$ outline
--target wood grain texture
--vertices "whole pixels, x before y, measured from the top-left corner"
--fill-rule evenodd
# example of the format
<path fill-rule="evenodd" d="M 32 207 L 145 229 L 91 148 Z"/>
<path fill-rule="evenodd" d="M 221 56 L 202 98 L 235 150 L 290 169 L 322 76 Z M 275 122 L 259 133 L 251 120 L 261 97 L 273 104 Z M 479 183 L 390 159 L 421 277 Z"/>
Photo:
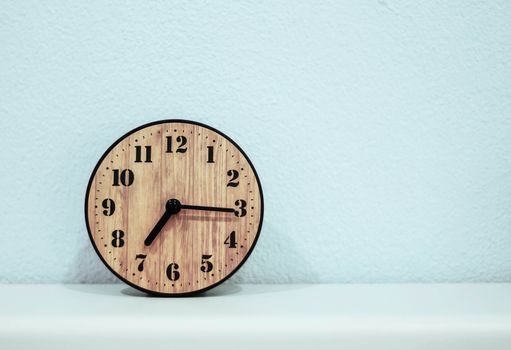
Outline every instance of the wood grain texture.
<path fill-rule="evenodd" d="M 92 175 L 86 199 L 86 211 L 89 233 L 96 250 L 106 265 L 124 281 L 148 292 L 162 293 L 168 295 L 181 295 L 204 290 L 225 280 L 242 264 L 256 242 L 262 222 L 263 204 L 261 188 L 255 170 L 239 148 L 226 137 L 207 126 L 184 121 L 164 121 L 137 129 L 114 144 L 101 159 Z M 239 217 L 231 213 L 191 210 L 183 210 L 172 216 L 150 246 L 144 246 L 144 240 L 165 211 L 165 202 L 174 197 L 183 204 L 221 207 L 239 209 L 236 200 L 246 201 L 246 216 Z M 116 170 L 121 174 L 123 169 L 130 169 L 135 177 L 131 185 L 124 186 L 119 178 L 119 186 L 114 186 Z M 104 199 L 112 199 L 115 203 L 115 212 L 107 217 L 110 206 L 103 207 Z M 237 186 L 227 186 L 233 176 L 227 175 L 230 170 L 238 171 Z M 224 242 L 234 230 L 236 239 L 236 247 L 230 247 Z M 203 261 L 203 255 L 212 255 L 207 260 L 214 266 L 210 272 L 203 272 L 200 267 L 207 269 L 209 264 Z M 151 146 L 151 162 L 145 162 L 145 146 Z M 208 162 L 208 147 L 212 147 L 214 163 Z M 141 162 L 137 162 L 136 146 L 141 146 Z M 136 259 L 136 255 L 145 255 L 142 272 L 140 268 L 141 259 Z M 168 152 L 168 137 L 172 137 L 172 152 Z M 167 273 L 169 264 L 178 264 L 176 269 Z M 120 237 L 116 230 L 123 231 L 122 243 L 113 237 Z M 187 141 L 180 149 L 186 152 L 176 152 L 183 141 L 183 136 Z M 173 280 L 176 275 L 175 271 L 179 272 L 179 279 Z"/>

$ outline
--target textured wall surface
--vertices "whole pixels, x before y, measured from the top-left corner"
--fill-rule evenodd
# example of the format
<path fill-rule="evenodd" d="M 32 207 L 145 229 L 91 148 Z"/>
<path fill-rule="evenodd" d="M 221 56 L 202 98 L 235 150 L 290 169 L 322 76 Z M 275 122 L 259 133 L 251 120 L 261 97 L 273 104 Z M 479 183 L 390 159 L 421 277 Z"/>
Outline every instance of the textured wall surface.
<path fill-rule="evenodd" d="M 234 280 L 248 282 L 338 282 L 511 281 L 511 3 L 504 1 L 451 1 L 418 3 L 406 1 L 344 1 L 160 2 L 155 1 L 109 2 L 100 0 L 69 3 L 58 1 L 1 1 L 0 11 L 0 282 L 97 282 L 114 280 L 93 252 L 84 224 L 83 203 L 89 174 L 105 149 L 122 134 L 139 125 L 153 120 L 176 117 L 197 120 L 214 126 L 234 138 L 250 156 L 261 176 L 266 202 L 265 222 L 258 247 Z"/>

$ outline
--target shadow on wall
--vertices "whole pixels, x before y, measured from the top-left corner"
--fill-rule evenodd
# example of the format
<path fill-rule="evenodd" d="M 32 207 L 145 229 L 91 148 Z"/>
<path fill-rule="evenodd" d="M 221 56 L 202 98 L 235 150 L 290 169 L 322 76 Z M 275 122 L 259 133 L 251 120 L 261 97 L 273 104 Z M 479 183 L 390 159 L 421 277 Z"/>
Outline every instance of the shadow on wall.
<path fill-rule="evenodd" d="M 315 270 L 314 255 L 306 256 L 300 255 L 300 251 L 295 244 L 291 233 L 287 232 L 281 227 L 275 227 L 270 219 L 263 223 L 263 228 L 257 244 L 248 260 L 243 266 L 229 281 L 232 283 L 318 283 L 320 279 L 319 271 Z"/>
<path fill-rule="evenodd" d="M 67 283 L 117 283 L 121 281 L 114 276 L 104 265 L 96 253 L 88 237 L 86 232 L 82 232 L 85 239 L 80 239 L 80 246 L 69 268 L 66 280 Z"/>
<path fill-rule="evenodd" d="M 240 270 L 226 282 L 229 283 L 317 283 L 320 279 L 320 271 L 315 270 L 312 256 L 302 256 L 291 235 L 280 227 L 276 227 L 272 224 L 265 222 L 257 244 L 251 255 Z M 80 240 L 80 246 L 68 271 L 65 283 L 122 283 L 104 265 L 96 253 L 85 233 L 84 238 Z"/>

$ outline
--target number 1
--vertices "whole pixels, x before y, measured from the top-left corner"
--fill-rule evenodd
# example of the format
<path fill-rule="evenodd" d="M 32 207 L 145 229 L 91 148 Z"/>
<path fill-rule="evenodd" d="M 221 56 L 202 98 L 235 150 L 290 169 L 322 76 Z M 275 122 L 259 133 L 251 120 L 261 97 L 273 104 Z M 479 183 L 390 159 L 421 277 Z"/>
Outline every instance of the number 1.
<path fill-rule="evenodd" d="M 208 152 L 207 164 L 208 163 L 215 163 L 214 160 L 214 150 L 213 146 L 207 146 Z"/>

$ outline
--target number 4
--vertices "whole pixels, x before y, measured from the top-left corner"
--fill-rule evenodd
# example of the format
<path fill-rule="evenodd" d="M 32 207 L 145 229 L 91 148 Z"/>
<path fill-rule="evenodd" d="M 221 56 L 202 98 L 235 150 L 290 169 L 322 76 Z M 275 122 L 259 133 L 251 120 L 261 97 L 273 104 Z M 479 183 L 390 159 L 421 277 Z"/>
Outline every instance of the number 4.
<path fill-rule="evenodd" d="M 237 248 L 236 235 L 235 231 L 232 231 L 227 237 L 224 242 L 225 245 L 228 245 L 228 248 Z"/>

